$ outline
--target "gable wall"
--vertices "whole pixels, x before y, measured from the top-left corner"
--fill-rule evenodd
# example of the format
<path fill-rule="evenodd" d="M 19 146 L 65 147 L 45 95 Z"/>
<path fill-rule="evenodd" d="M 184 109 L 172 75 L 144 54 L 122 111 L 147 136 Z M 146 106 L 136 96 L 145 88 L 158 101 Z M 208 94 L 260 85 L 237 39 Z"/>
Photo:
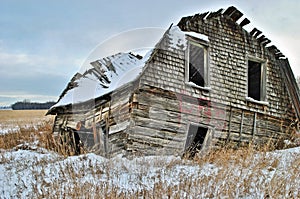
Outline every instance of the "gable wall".
<path fill-rule="evenodd" d="M 140 89 L 147 89 L 151 87 L 155 87 L 170 91 L 174 93 L 178 100 L 179 104 L 182 104 L 181 95 L 190 96 L 196 99 L 202 99 L 210 102 L 209 109 L 209 114 L 204 113 L 198 104 L 195 108 L 192 104 L 185 103 L 185 107 L 178 105 L 178 112 L 184 117 L 190 119 L 185 123 L 180 121 L 182 129 L 179 133 L 187 133 L 187 125 L 190 121 L 194 121 L 214 127 L 214 141 L 216 145 L 229 141 L 233 141 L 237 143 L 253 141 L 259 143 L 265 143 L 271 141 L 275 141 L 279 138 L 284 137 L 295 130 L 293 124 L 295 118 L 295 114 L 281 75 L 279 66 L 275 64 L 276 62 L 275 56 L 268 50 L 257 42 L 257 40 L 227 17 L 221 16 L 205 20 L 191 17 L 188 23 L 179 23 L 180 28 L 185 31 L 194 31 L 208 36 L 209 42 L 210 91 L 195 88 L 185 83 L 185 51 L 178 49 L 170 50 L 168 35 L 161 42 L 157 51 L 147 66 L 140 80 Z M 266 101 L 270 104 L 264 105 L 247 101 L 247 62 L 248 56 L 266 61 Z M 148 102 L 149 107 L 154 106 L 155 102 Z M 193 115 L 193 111 L 198 113 Z M 205 117 L 210 119 L 205 121 Z M 182 108 L 187 110 L 185 113 Z"/>
<path fill-rule="evenodd" d="M 209 40 L 209 58 L 211 91 L 207 92 L 200 89 L 192 87 L 184 83 L 185 67 L 185 51 L 175 50 L 171 51 L 168 47 L 168 41 L 163 40 L 158 51 L 153 58 L 141 79 L 141 85 L 149 85 L 158 87 L 180 93 L 184 92 L 191 96 L 200 97 L 208 97 L 213 101 L 236 107 L 254 111 L 278 117 L 286 116 L 288 110 L 286 105 L 291 103 L 288 97 L 288 94 L 281 76 L 279 67 L 276 63 L 274 55 L 263 46 L 258 43 L 256 39 L 251 36 L 243 29 L 225 17 L 219 17 L 215 19 L 202 20 L 194 19 L 190 21 L 189 25 L 181 25 L 185 31 L 193 31 L 201 33 L 208 36 Z M 264 106 L 254 103 L 249 103 L 246 101 L 247 91 L 247 57 L 257 58 L 266 61 L 267 77 L 267 85 L 266 89 L 268 106 Z"/>

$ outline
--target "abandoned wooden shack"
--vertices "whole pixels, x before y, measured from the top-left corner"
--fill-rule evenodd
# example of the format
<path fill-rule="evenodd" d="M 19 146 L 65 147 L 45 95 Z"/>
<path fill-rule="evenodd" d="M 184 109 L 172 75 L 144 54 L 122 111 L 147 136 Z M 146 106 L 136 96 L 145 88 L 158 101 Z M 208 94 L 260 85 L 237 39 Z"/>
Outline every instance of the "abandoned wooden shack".
<path fill-rule="evenodd" d="M 53 131 L 54 135 L 60 137 L 71 136 L 76 137 L 77 146 L 79 137 L 84 146 L 103 156 L 110 157 L 120 154 L 133 155 L 183 154 L 186 150 L 199 151 L 217 147 L 221 147 L 228 143 L 238 146 L 253 143 L 259 145 L 288 138 L 299 129 L 300 107 L 300 100 L 299 89 L 287 58 L 283 55 L 259 29 L 255 28 L 249 32 L 243 28 L 251 22 L 246 18 L 242 18 L 243 14 L 234 7 L 230 7 L 225 10 L 221 9 L 215 12 L 208 12 L 182 18 L 177 25 L 172 25 L 165 33 L 153 50 L 143 57 L 130 53 L 121 53 L 97 60 L 91 63 L 91 68 L 84 73 L 77 73 L 71 80 L 55 105 L 47 113 L 56 115 Z"/>

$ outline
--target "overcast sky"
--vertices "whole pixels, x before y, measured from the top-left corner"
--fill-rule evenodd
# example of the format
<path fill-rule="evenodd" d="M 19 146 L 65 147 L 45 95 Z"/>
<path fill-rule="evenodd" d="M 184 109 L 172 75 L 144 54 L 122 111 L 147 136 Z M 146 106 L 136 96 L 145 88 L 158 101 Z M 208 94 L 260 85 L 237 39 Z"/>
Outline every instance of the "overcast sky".
<path fill-rule="evenodd" d="M 118 1 L 110 0 L 56 0 L 43 1 L 39 0 L 0 0 L 0 71 L 1 75 L 0 82 L 0 106 L 9 105 L 19 100 L 44 101 L 56 100 L 68 82 L 76 72 L 80 70 L 82 64 L 91 53 L 95 47 L 114 35 L 138 28 L 147 28 L 151 27 L 167 29 L 171 23 L 177 24 L 181 17 L 209 11 L 216 11 L 220 8 L 226 8 L 231 5 L 237 6 L 252 23 L 244 28 L 251 30 L 254 26 L 261 30 L 281 51 L 288 58 L 296 76 L 300 76 L 300 56 L 300 39 L 299 35 L 300 29 L 300 0 L 294 0 L 249 0 L 245 1 L 211 0 L 191 0 L 187 1 L 177 0 L 151 0 L 147 1 L 137 0 Z"/>

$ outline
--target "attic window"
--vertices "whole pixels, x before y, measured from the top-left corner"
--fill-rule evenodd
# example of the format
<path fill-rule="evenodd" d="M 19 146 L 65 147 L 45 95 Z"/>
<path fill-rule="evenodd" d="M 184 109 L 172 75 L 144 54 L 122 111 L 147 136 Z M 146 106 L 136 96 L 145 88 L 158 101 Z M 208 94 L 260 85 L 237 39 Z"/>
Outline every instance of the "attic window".
<path fill-rule="evenodd" d="M 188 44 L 186 60 L 187 64 L 186 75 L 187 82 L 195 86 L 203 87 L 207 87 L 208 85 L 208 80 L 207 53 L 207 49 L 205 46 L 193 41 L 189 40 Z"/>
<path fill-rule="evenodd" d="M 248 89 L 247 87 L 248 93 L 248 98 L 251 99 L 258 101 L 265 101 L 265 75 L 264 64 L 261 62 L 250 60 L 248 60 Z"/>

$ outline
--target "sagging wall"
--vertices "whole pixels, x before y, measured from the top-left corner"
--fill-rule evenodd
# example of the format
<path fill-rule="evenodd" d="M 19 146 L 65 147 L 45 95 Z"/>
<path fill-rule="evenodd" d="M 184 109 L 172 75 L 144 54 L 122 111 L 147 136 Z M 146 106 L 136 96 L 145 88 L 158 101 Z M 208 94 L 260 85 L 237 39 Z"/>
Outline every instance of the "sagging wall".
<path fill-rule="evenodd" d="M 169 42 L 166 36 L 161 42 L 162 48 L 157 50 L 152 59 L 148 64 L 140 80 L 140 89 L 150 93 L 137 96 L 137 103 L 141 103 L 142 108 L 138 108 L 134 118 L 136 126 L 129 137 L 132 141 L 131 146 L 137 150 L 144 147 L 145 153 L 156 151 L 152 146 L 158 146 L 158 148 L 166 148 L 166 153 L 175 149 L 179 151 L 184 149 L 184 145 L 187 135 L 188 124 L 194 122 L 213 128 L 211 145 L 218 147 L 230 142 L 239 145 L 251 142 L 263 144 L 271 141 L 275 142 L 280 138 L 285 138 L 295 131 L 295 112 L 283 81 L 275 55 L 241 27 L 226 16 L 220 16 L 208 19 L 204 19 L 200 17 L 186 17 L 178 24 L 181 29 L 187 31 L 194 31 L 208 36 L 209 40 L 208 45 L 210 90 L 200 89 L 186 84 L 185 77 L 185 52 L 177 49 L 171 50 L 164 48 Z M 249 57 L 264 60 L 266 69 L 266 97 L 267 105 L 246 100 L 247 92 L 247 62 Z M 170 92 L 177 99 L 169 100 L 161 96 L 158 100 L 154 91 L 149 90 L 161 89 L 166 92 Z M 182 106 L 179 96 L 189 96 L 195 103 L 186 103 Z M 157 115 L 168 115 L 166 122 Z M 150 131 L 154 126 L 163 126 L 156 130 Z M 183 119 L 178 123 L 178 114 Z M 159 105 L 158 101 L 164 101 L 163 105 Z M 199 101 L 210 102 L 203 105 Z M 177 106 L 173 105 L 175 101 L 179 102 Z M 172 135 L 174 139 L 167 140 Z M 142 95 L 151 95 L 146 98 Z M 175 134 L 173 129 L 178 129 Z M 172 106 L 170 110 L 165 108 Z M 144 100 L 152 98 L 155 100 Z"/>
<path fill-rule="evenodd" d="M 78 133 L 80 138 L 83 143 L 85 149 L 107 157 L 113 156 L 124 152 L 127 136 L 127 132 L 130 122 L 131 100 L 134 87 L 133 84 L 129 84 L 124 87 L 112 93 L 104 99 L 96 99 L 93 101 L 66 107 L 56 116 L 53 131 L 55 136 L 59 135 L 69 128 L 70 128 Z M 80 130 L 78 127 L 78 123 L 80 123 Z"/>
<path fill-rule="evenodd" d="M 131 125 L 126 148 L 129 153 L 140 155 L 156 155 L 160 154 L 162 155 L 181 153 L 184 146 L 185 138 L 185 126 L 180 124 L 181 116 L 179 110 L 180 104 L 173 92 L 163 90 L 155 88 L 150 88 L 146 89 L 141 89 L 134 93 L 132 101 Z"/>
<path fill-rule="evenodd" d="M 229 17 L 216 14 L 209 18 L 202 15 L 183 18 L 178 25 L 183 31 L 194 31 L 206 35 L 209 41 L 207 42 L 209 71 L 209 89 L 198 88 L 186 83 L 186 51 L 175 48 L 170 51 L 168 32 L 157 46 L 151 58 L 144 69 L 141 76 L 137 81 L 138 85 L 130 84 L 114 92 L 106 99 L 96 99 L 93 107 L 83 103 L 75 107 L 65 107 L 58 115 L 55 122 L 54 132 L 58 132 L 65 126 L 75 128 L 79 120 L 83 125 L 79 132 L 83 141 L 94 147 L 95 152 L 108 157 L 121 153 L 153 155 L 162 154 L 182 154 L 186 148 L 186 144 L 188 140 L 188 131 L 191 124 L 196 124 L 209 129 L 205 142 L 213 147 L 220 147 L 227 143 L 232 143 L 238 146 L 251 142 L 262 144 L 269 142 L 275 142 L 280 138 L 284 138 L 294 131 L 295 112 L 282 78 L 278 59 L 272 51 L 261 44 L 255 36 L 247 32 Z M 265 64 L 266 72 L 266 103 L 257 103 L 246 99 L 247 93 L 247 63 L 249 58 L 263 60 Z"/>
<path fill-rule="evenodd" d="M 134 94 L 133 99 L 133 104 L 134 104 L 131 115 L 132 124 L 128 137 L 127 150 L 132 153 L 147 155 L 155 155 L 162 154 L 167 155 L 172 154 L 183 155 L 186 146 L 188 128 L 189 124 L 200 124 L 211 129 L 209 137 L 211 137 L 208 142 L 212 142 L 213 135 L 216 129 L 222 129 L 225 124 L 224 121 L 225 107 L 220 104 L 212 108 L 211 102 L 205 99 L 198 99 L 190 96 L 154 87 L 145 87 Z"/>

